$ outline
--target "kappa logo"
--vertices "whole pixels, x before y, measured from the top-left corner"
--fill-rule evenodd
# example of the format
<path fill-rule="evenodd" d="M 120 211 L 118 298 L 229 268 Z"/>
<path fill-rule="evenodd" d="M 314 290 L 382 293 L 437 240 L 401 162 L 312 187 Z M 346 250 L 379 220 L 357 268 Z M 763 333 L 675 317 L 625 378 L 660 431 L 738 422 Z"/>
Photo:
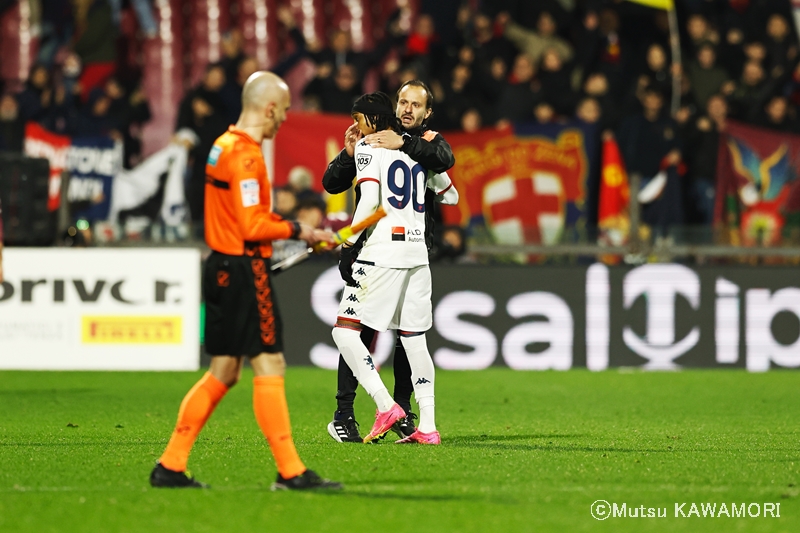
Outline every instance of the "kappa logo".
<path fill-rule="evenodd" d="M 432 383 L 430 381 L 423 377 L 421 377 L 416 381 L 415 385 L 419 385 L 428 383 Z"/>
<path fill-rule="evenodd" d="M 368 356 L 363 360 L 366 362 L 366 366 L 368 366 L 373 370 L 375 370 L 375 366 L 371 357 L 372 356 Z"/>
<path fill-rule="evenodd" d="M 356 312 L 350 307 L 348 307 L 344 312 L 344 314 L 350 315 L 352 316 L 356 315 Z"/>
<path fill-rule="evenodd" d="M 360 275 L 364 275 L 366 274 L 363 268 L 359 268 L 355 273 L 355 274 Z"/>
<path fill-rule="evenodd" d="M 355 295 L 356 294 L 350 294 L 346 300 L 354 302 L 359 302 L 359 301 Z"/>
<path fill-rule="evenodd" d="M 365 154 L 358 154 L 356 158 L 356 164 L 359 171 L 363 171 L 370 163 L 373 155 Z"/>

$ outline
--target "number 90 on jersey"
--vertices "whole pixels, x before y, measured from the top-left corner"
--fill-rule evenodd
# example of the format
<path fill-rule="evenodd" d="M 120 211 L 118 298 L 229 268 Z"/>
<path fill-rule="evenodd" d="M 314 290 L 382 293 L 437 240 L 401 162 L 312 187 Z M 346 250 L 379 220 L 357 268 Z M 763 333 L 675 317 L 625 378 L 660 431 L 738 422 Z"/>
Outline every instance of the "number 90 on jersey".
<path fill-rule="evenodd" d="M 427 178 L 427 172 L 421 165 L 417 164 L 410 168 L 403 160 L 396 160 L 389 166 L 388 173 L 387 185 L 390 191 L 394 196 L 388 198 L 389 205 L 397 209 L 402 210 L 411 202 L 415 211 L 421 213 L 425 213 L 425 194 Z"/>

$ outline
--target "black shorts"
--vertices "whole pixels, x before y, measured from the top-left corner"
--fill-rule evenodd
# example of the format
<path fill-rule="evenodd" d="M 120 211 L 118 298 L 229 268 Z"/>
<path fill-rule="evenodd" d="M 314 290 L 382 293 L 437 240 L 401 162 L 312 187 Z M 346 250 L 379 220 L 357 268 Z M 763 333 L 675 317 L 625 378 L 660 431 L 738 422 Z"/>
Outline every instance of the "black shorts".
<path fill-rule="evenodd" d="M 202 283 L 206 306 L 204 330 L 206 351 L 211 355 L 254 356 L 264 352 L 271 353 L 283 352 L 282 324 L 271 285 L 270 260 L 259 257 L 233 256 L 212 252 L 204 266 Z"/>

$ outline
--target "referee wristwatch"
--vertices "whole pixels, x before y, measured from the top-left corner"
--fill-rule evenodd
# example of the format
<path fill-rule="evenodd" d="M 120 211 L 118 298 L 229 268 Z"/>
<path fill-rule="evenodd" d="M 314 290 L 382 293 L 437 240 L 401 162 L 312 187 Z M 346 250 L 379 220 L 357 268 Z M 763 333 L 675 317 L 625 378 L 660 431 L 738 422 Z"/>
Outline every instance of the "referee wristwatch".
<path fill-rule="evenodd" d="M 291 234 L 290 239 L 298 239 L 302 229 L 300 223 L 296 221 L 289 221 L 293 224 L 293 229 Z"/>

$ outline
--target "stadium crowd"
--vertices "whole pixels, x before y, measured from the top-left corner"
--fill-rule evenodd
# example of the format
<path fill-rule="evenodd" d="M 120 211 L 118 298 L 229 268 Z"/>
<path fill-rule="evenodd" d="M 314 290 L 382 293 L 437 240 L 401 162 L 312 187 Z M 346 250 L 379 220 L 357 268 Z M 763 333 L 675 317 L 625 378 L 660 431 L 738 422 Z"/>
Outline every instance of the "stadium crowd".
<path fill-rule="evenodd" d="M 617 137 L 628 171 L 651 175 L 665 160 L 685 166 L 683 207 L 687 224 L 710 225 L 712 221 L 718 140 L 729 118 L 784 132 L 800 132 L 800 60 L 789 0 L 675 0 L 680 30 L 680 58 L 672 50 L 667 12 L 624 1 L 584 0 L 500 0 L 474 2 L 422 1 L 409 29 L 403 30 L 401 8 L 390 18 L 387 30 L 371 50 L 354 50 L 348 30 L 331 28 L 326 43 L 305 41 L 288 6 L 280 8 L 278 16 L 287 36 L 278 65 L 263 65 L 243 52 L 241 35 L 235 30 L 223 33 L 223 60 L 208 66 L 199 84 L 187 91 L 179 110 L 176 129 L 189 128 L 197 134 L 186 190 L 191 212 L 201 212 L 205 157 L 212 142 L 239 113 L 241 88 L 248 76 L 263 66 L 284 75 L 301 62 L 312 62 L 314 69 L 302 90 L 302 109 L 349 114 L 354 99 L 367 90 L 380 89 L 392 95 L 404 80 L 422 79 L 432 87 L 436 105 L 429 126 L 439 131 L 470 131 L 522 121 L 548 123 L 575 119 L 598 125 L 597 134 Z M 119 54 L 120 11 L 133 10 L 143 40 L 156 34 L 149 0 L 62 0 L 41 3 L 42 41 L 37 61 L 19 90 L 10 82 L 0 92 L 0 150 L 21 151 L 25 121 L 36 121 L 52 131 L 76 135 L 107 134 L 124 141 L 126 166 L 135 165 L 141 158 L 141 125 L 151 118 L 139 71 L 127 64 Z M 295 210 L 317 209 L 319 198 L 287 186 L 282 192 Z"/>

